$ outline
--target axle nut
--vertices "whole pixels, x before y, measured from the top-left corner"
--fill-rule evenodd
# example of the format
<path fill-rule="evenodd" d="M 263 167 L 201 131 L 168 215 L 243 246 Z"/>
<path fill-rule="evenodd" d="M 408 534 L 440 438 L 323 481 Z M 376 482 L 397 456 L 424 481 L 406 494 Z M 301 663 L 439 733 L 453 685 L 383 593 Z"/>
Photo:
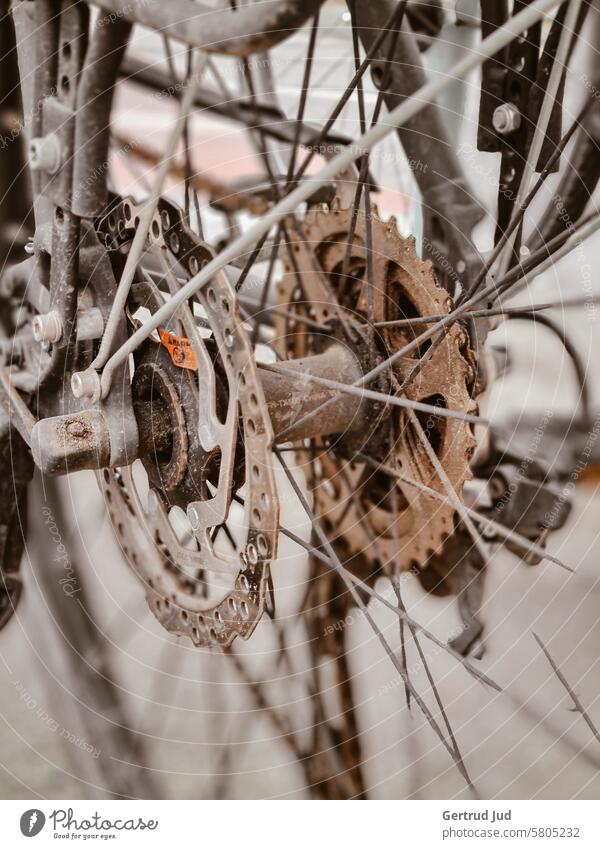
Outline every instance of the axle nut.
<path fill-rule="evenodd" d="M 513 103 L 503 103 L 495 109 L 492 119 L 493 126 L 497 133 L 501 135 L 507 135 L 518 130 L 521 124 L 521 114 L 518 108 Z"/>
<path fill-rule="evenodd" d="M 29 163 L 32 170 L 37 171 L 45 171 L 50 174 L 56 174 L 61 166 L 62 156 L 60 141 L 57 135 L 50 133 L 49 135 L 32 139 L 29 146 Z"/>
<path fill-rule="evenodd" d="M 60 341 L 63 333 L 60 317 L 57 311 L 54 310 L 46 314 L 40 314 L 34 318 L 32 328 L 35 341 L 42 342 L 56 343 Z"/>
<path fill-rule="evenodd" d="M 83 422 L 79 419 L 75 419 L 67 423 L 66 428 L 70 436 L 76 439 L 80 439 L 84 438 L 88 434 L 88 430 Z"/>
<path fill-rule="evenodd" d="M 31 448 L 34 461 L 43 474 L 51 476 L 64 475 L 85 469 L 99 469 L 108 466 L 110 459 L 110 436 L 106 418 L 101 412 L 91 409 L 68 415 L 41 419 L 34 426 L 31 432 Z"/>

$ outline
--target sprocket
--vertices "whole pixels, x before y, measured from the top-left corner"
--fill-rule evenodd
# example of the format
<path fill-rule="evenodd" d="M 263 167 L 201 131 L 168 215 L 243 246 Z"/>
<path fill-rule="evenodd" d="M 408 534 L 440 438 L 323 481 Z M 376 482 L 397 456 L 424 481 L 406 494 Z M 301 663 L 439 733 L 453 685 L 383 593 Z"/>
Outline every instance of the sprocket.
<path fill-rule="evenodd" d="M 418 317 L 448 313 L 452 306 L 449 294 L 436 283 L 430 262 L 417 259 L 414 238 L 401 237 L 394 219 L 384 222 L 372 206 L 369 235 L 364 213 L 358 215 L 351 247 L 347 249 L 352 211 L 336 205 L 311 209 L 303 220 L 304 242 L 296 241 L 293 246 L 294 262 L 286 264 L 286 272 L 279 286 L 279 305 L 289 312 L 325 322 L 335 313 L 334 297 L 339 301 L 347 321 L 373 327 L 383 354 L 388 357 L 421 333 L 426 326 Z M 425 567 L 429 558 L 441 552 L 445 541 L 455 530 L 455 508 L 355 459 L 341 467 L 332 456 L 325 440 L 317 462 L 311 463 L 316 508 L 333 539 L 341 539 L 350 555 L 362 552 L 374 566 L 404 570 Z M 472 414 L 477 408 L 471 394 L 475 375 L 475 362 L 465 329 L 456 323 L 448 329 L 439 344 L 425 343 L 411 355 L 400 359 L 394 365 L 393 381 L 409 399 Z M 418 412 L 420 424 L 459 497 L 466 481 L 471 478 L 469 462 L 476 443 L 470 423 Z M 443 492 L 443 486 L 405 411 L 396 409 L 392 421 L 393 442 L 380 459 L 411 479 Z M 280 316 L 276 321 L 281 354 L 287 358 L 308 356 L 319 343 L 309 327 Z M 405 319 L 411 323 L 390 326 L 383 323 Z M 367 293 L 367 272 L 372 271 L 371 292 Z M 421 368 L 416 376 L 410 376 L 421 357 Z M 371 261 L 367 255 L 368 238 L 372 239 Z"/>

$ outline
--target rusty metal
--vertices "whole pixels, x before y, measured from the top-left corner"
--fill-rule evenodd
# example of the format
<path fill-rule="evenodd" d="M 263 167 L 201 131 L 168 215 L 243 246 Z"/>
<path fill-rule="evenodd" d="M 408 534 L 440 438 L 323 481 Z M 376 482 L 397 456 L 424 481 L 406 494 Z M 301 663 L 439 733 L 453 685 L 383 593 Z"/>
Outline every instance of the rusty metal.
<path fill-rule="evenodd" d="M 353 699 L 351 677 L 345 643 L 345 624 L 351 614 L 351 599 L 339 577 L 320 561 L 311 557 L 312 572 L 302 612 L 308 632 L 315 690 L 313 697 L 314 715 L 314 746 L 307 758 L 309 771 L 317 797 L 324 799 L 368 798 L 363 769 L 363 756 L 357 714 Z M 353 572 L 362 571 L 355 557 L 350 565 Z M 342 561 L 347 561 L 347 555 L 338 544 L 338 552 Z M 333 675 L 328 679 L 324 673 L 333 666 Z"/>
<path fill-rule="evenodd" d="M 171 427 L 171 420 L 167 406 L 158 400 L 150 402 L 139 402 L 134 400 L 134 410 L 138 425 L 140 448 L 141 457 L 150 454 L 155 457 L 166 457 L 172 455 L 175 436 Z"/>
<path fill-rule="evenodd" d="M 103 414 L 95 409 L 76 414 L 45 418 L 36 423 L 31 432 L 31 447 L 34 461 L 44 474 L 51 475 L 66 474 L 86 468 L 101 468 L 110 464 L 110 442 L 107 423 Z"/>
<path fill-rule="evenodd" d="M 341 476 L 324 443 L 319 458 L 321 473 L 315 475 L 315 499 L 318 511 L 334 539 L 341 539 L 352 554 L 363 552 L 370 562 L 406 570 L 415 564 L 422 566 L 441 548 L 454 529 L 454 508 L 395 482 L 383 473 L 367 473 L 364 463 L 354 461 L 346 466 L 345 475 Z M 378 322 L 447 312 L 452 308 L 448 294 L 436 283 L 429 263 L 417 260 L 413 240 L 400 237 L 393 219 L 384 224 L 373 208 L 371 218 L 373 237 L 373 274 L 372 285 L 373 321 Z M 404 387 L 407 398 L 463 412 L 473 412 L 476 407 L 470 393 L 475 374 L 474 361 L 465 332 L 455 324 L 428 359 L 426 347 L 396 363 L 393 376 L 397 386 L 409 379 L 419 357 L 424 357 L 419 374 Z M 307 213 L 303 229 L 337 298 L 355 321 L 365 322 L 366 296 L 366 235 L 364 215 L 359 215 L 350 254 L 348 279 L 342 277 L 350 212 L 336 205 L 330 211 L 322 209 Z M 469 462 L 475 443 L 470 424 L 455 420 L 441 420 L 421 413 L 426 432 L 458 495 L 470 476 Z M 301 245 L 297 244 L 295 254 L 302 284 L 290 267 L 279 286 L 279 302 L 289 312 L 306 312 L 324 322 L 332 316 L 332 305 L 324 286 Z M 439 490 L 440 484 L 403 411 L 395 413 L 394 428 L 397 438 L 392 462 L 411 476 Z M 288 357 L 305 357 L 320 339 L 309 328 L 274 315 L 281 352 Z M 422 326 L 382 327 L 379 342 L 391 354 L 420 333 Z M 400 509 L 396 512 L 392 507 L 392 489 L 396 492 Z M 370 423 L 373 430 L 380 430 L 381 420 L 375 415 Z"/>
<path fill-rule="evenodd" d="M 11 426 L 16 429 L 25 443 L 29 446 L 31 439 L 31 433 L 36 420 L 21 395 L 15 388 L 11 379 L 11 372 L 9 368 L 0 368 L 0 394 L 2 402 L 2 406 L 11 423 Z"/>
<path fill-rule="evenodd" d="M 363 374 L 355 352 L 335 341 L 328 345 L 323 353 L 291 361 L 281 365 L 279 374 L 261 369 L 261 380 L 272 425 L 276 438 L 279 433 L 286 431 L 286 441 L 365 430 L 367 410 L 372 406 L 368 402 L 349 395 L 339 395 L 334 405 L 299 428 L 294 429 L 294 421 L 300 419 L 331 397 L 335 396 L 335 390 L 316 385 L 309 380 L 308 375 L 327 377 L 333 375 L 340 381 L 350 385 Z"/>
<path fill-rule="evenodd" d="M 293 421 L 316 408 L 324 400 L 335 395 L 335 391 L 312 386 L 306 375 L 335 374 L 349 385 L 362 373 L 356 356 L 335 342 L 325 353 L 287 364 L 283 367 L 288 374 L 277 374 L 261 369 L 260 380 L 275 439 L 280 432 L 289 431 L 293 440 L 340 433 L 355 433 L 365 429 L 370 403 L 350 395 L 341 395 L 332 408 L 294 431 Z M 138 430 L 138 451 L 128 457 L 131 462 L 140 457 L 149 463 L 148 473 L 152 474 L 158 455 L 165 455 L 155 484 L 170 492 L 180 486 L 188 466 L 192 461 L 196 486 L 201 485 L 198 476 L 200 469 L 211 465 L 210 458 L 194 462 L 188 455 L 188 435 L 186 418 L 190 385 L 186 389 L 175 373 L 168 375 L 167 365 L 152 346 L 138 357 L 132 385 L 134 412 Z M 45 475 L 64 475 L 85 469 L 101 469 L 111 465 L 110 433 L 108 419 L 103 411 L 92 409 L 35 421 L 16 392 L 6 383 L 5 389 L 7 401 L 19 415 L 19 425 L 31 442 L 35 463 Z M 189 339 L 163 331 L 160 338 L 174 368 L 197 372 L 198 365 Z"/>
<path fill-rule="evenodd" d="M 150 341 L 138 352 L 132 381 L 135 388 L 137 369 L 172 368 L 178 408 L 186 416 L 181 430 L 173 429 L 175 443 L 178 432 L 193 440 L 198 460 L 191 458 L 188 444 L 184 479 L 172 490 L 173 480 L 164 480 L 163 462 L 148 473 L 150 492 L 144 497 L 130 468 L 103 472 L 99 478 L 114 525 L 134 569 L 145 585 L 150 609 L 168 631 L 189 636 L 196 645 L 230 645 L 235 636 L 249 637 L 264 612 L 269 579 L 269 562 L 276 552 L 278 529 L 278 500 L 269 456 L 273 435 L 250 343 L 239 314 L 230 283 L 224 274 L 218 274 L 198 299 L 212 331 L 213 341 L 202 338 L 189 307 L 184 308 L 168 331 L 189 338 L 199 372 L 175 367 L 165 347 Z M 167 256 L 193 274 L 207 259 L 207 249 L 188 228 L 178 207 L 161 201 L 150 230 L 150 246 L 157 250 L 168 278 Z M 237 468 L 241 460 L 246 473 L 245 539 L 233 553 L 216 548 L 211 535 L 230 516 L 232 492 L 240 486 Z M 136 210 L 129 201 L 114 209 L 107 223 L 109 239 L 128 238 L 127 232 L 136 227 Z M 194 546 L 183 545 L 170 521 L 170 511 L 174 505 L 186 510 Z M 218 599 L 205 599 L 207 573 L 219 573 L 228 579 L 230 588 L 222 587 Z M 149 283 L 138 289 L 145 307 L 156 310 L 163 296 Z M 162 404 L 169 402 L 164 380 L 159 395 Z M 157 387 L 155 371 L 146 379 L 146 387 Z M 238 445 L 238 427 L 243 427 L 243 443 Z M 133 515 L 126 524 L 121 519 L 126 511 Z M 153 459 L 146 457 L 147 471 Z M 169 285 L 179 286 L 173 276 Z"/>
<path fill-rule="evenodd" d="M 440 507 L 424 493 L 400 487 L 384 473 L 364 481 L 365 465 L 356 461 L 343 480 L 327 453 L 326 438 L 335 434 L 346 454 L 367 443 L 380 462 L 388 460 L 384 436 L 391 421 L 399 437 L 392 460 L 415 477 L 436 485 L 434 471 L 403 414 L 321 387 L 311 386 L 305 375 L 328 376 L 353 384 L 420 333 L 418 321 L 409 327 L 388 326 L 375 330 L 366 321 L 367 303 L 371 302 L 374 323 L 450 312 L 451 303 L 434 279 L 430 267 L 417 260 L 412 242 L 400 239 L 392 221 L 386 227 L 373 211 L 373 280 L 366 281 L 366 225 L 360 215 L 346 270 L 347 211 L 335 206 L 329 211 L 308 211 L 304 236 L 295 230 L 295 263 L 282 284 L 288 316 L 274 316 L 288 335 L 282 347 L 296 362 L 284 364 L 287 376 L 258 371 L 253 363 L 250 344 L 230 296 L 230 285 L 222 271 L 195 297 L 214 339 L 205 339 L 188 305 L 160 331 L 162 346 L 149 339 L 136 350 L 132 387 L 123 416 L 133 433 L 116 448 L 114 391 L 90 413 L 95 421 L 107 422 L 101 439 L 86 445 L 84 435 L 65 430 L 61 443 L 56 430 L 66 422 L 47 416 L 38 430 L 56 428 L 46 457 L 38 450 L 38 459 L 46 470 L 105 465 L 122 470 L 105 482 L 131 506 L 136 483 L 125 466 L 141 456 L 155 498 L 139 511 L 138 519 L 176 565 L 196 572 L 192 584 L 204 570 L 232 572 L 233 558 L 216 556 L 211 537 L 230 515 L 232 494 L 249 474 L 248 448 L 255 440 L 267 469 L 270 443 L 280 432 L 293 439 L 321 439 L 321 480 L 316 492 L 319 511 L 353 553 L 364 552 L 370 562 L 423 565 L 455 530 L 453 506 Z M 381 398 L 401 385 L 409 400 L 426 402 L 445 411 L 474 410 L 469 392 L 474 380 L 474 361 L 465 332 L 454 324 L 439 345 L 421 346 L 380 375 Z M 179 209 L 161 199 L 147 243 L 192 278 L 212 259 L 212 251 L 186 227 Z M 174 597 L 164 590 L 170 579 L 165 568 L 149 575 L 158 589 L 149 595 L 161 621 L 176 632 L 188 633 L 198 642 L 228 644 L 234 633 L 248 634 L 252 627 L 221 629 L 216 625 L 225 608 L 210 608 L 207 620 L 188 615 L 186 628 L 172 610 Z M 466 479 L 474 440 L 468 423 L 432 418 L 422 423 L 453 486 L 459 494 Z M 99 226 L 109 252 L 124 252 L 137 226 L 141 205 L 128 200 L 116 204 Z M 174 537 L 167 513 L 175 506 L 186 511 L 198 549 L 196 558 Z M 263 548 L 273 552 L 278 528 L 268 497 L 266 510 L 250 498 L 247 513 L 270 530 L 272 543 L 262 534 Z M 154 439 L 141 404 L 155 404 L 157 429 Z M 245 405 L 238 416 L 239 390 L 246 388 L 245 367 L 253 369 Z M 103 61 L 105 38 L 95 37 L 88 55 Z M 253 526 L 245 547 L 255 560 L 259 528 Z M 153 316 L 162 308 L 161 295 L 150 286 Z M 345 339 L 347 327 L 339 328 L 339 300 L 344 321 L 354 329 L 357 338 Z M 265 608 L 264 588 L 258 592 L 253 614 Z M 331 326 L 329 337 L 315 331 L 310 322 Z M 129 29 L 125 25 L 117 40 L 121 51 Z M 116 73 L 117 61 L 106 67 L 109 83 Z M 174 277 L 169 283 L 172 296 L 182 289 Z M 401 506 L 398 512 L 392 508 L 392 489 Z M 319 413 L 323 400 L 336 400 Z M 302 426 L 293 425 L 314 412 Z M 298 290 L 310 306 L 297 300 Z M 44 445 L 36 430 L 36 446 Z M 69 327 L 64 341 L 74 338 Z M 300 321 L 288 318 L 296 310 Z"/>
<path fill-rule="evenodd" d="M 111 113 L 116 81 L 132 28 L 131 24 L 121 18 L 110 18 L 100 25 L 98 20 L 92 30 L 92 36 L 78 84 L 74 136 L 73 182 L 71 203 L 73 211 L 82 218 L 96 218 L 105 211 L 108 198 L 106 176 L 111 126 Z"/>
<path fill-rule="evenodd" d="M 422 712 L 472 787 L 442 703 L 399 594 L 397 608 L 382 600 L 410 630 L 446 726 L 446 734 L 409 679 L 405 654 L 401 664 L 365 606 L 377 577 L 417 566 L 424 585 L 457 593 L 465 630 L 452 646 L 437 641 L 444 652 L 469 651 L 480 642 L 484 559 L 470 556 L 469 522 L 483 517 L 460 502 L 475 442 L 470 423 L 450 417 L 475 411 L 477 361 L 464 328 L 450 314 L 453 305 L 413 246 L 371 208 L 349 229 L 346 207 L 312 208 L 344 185 L 318 176 L 319 194 L 292 193 L 297 143 L 310 146 L 312 128 L 299 122 L 279 131 L 295 144 L 285 188 L 279 176 L 220 200 L 229 215 L 244 210 L 285 227 L 284 214 L 300 215 L 291 202 L 307 201 L 304 231 L 294 217 L 289 260 L 270 330 L 248 332 L 249 317 L 226 272 L 227 248 L 216 263 L 213 250 L 192 232 L 181 209 L 161 198 L 147 235 L 138 220 L 143 205 L 113 197 L 102 222 L 90 220 L 106 209 L 105 179 L 86 192 L 95 173 L 105 172 L 113 88 L 130 28 L 121 15 L 167 25 L 166 34 L 181 34 L 185 10 L 185 38 L 206 40 L 219 28 L 211 49 L 245 55 L 291 33 L 319 4 L 277 0 L 217 13 L 185 0 L 166 5 L 104 1 L 88 52 L 86 5 L 38 0 L 36 14 L 44 45 L 39 75 L 44 104 L 34 123 L 35 190 L 41 214 L 32 247 L 35 256 L 5 283 L 11 295 L 25 295 L 33 309 L 19 331 L 14 367 L 1 372 L 3 402 L 46 475 L 94 467 L 124 555 L 143 584 L 152 613 L 170 633 L 188 636 L 196 645 L 228 648 L 237 635 L 247 640 L 264 613 L 276 617 L 270 570 L 281 528 L 271 449 L 282 460 L 277 440 L 304 441 L 317 517 L 285 463 L 282 469 L 314 529 L 311 575 L 302 612 L 315 668 L 333 659 L 334 677 L 330 691 L 317 670 L 309 693 L 315 710 L 313 744 L 301 749 L 285 722 L 277 725 L 322 798 L 367 797 L 358 718 L 341 622 L 358 605 Z M 417 172 L 434 215 L 427 222 L 428 238 L 440 224 L 453 261 L 475 265 L 468 236 L 477 214 L 431 99 L 444 85 L 423 87 L 423 121 L 410 123 L 399 132 L 404 144 L 433 167 Z M 14 608 L 21 587 L 15 568 L 19 546 L 6 559 L 2 546 L 14 531 L 14 517 L 31 465 L 27 447 L 13 431 L 6 443 L 2 434 L 0 466 L 7 466 L 6 445 L 15 439 L 24 469 L 1 481 L 0 505 L 13 507 L 0 520 L 0 628 Z M 513 499 L 514 467 L 495 464 L 489 488 L 498 490 L 491 516 L 510 490 L 512 499 L 502 517 L 532 539 L 539 530 L 539 508 L 551 510 L 551 491 L 523 478 Z M 74 372 L 100 379 L 91 365 L 101 337 L 117 347 L 131 344 L 109 389 L 90 406 L 59 382 Z M 398 42 L 403 66 L 385 95 L 391 109 L 425 82 L 409 29 Z M 124 260 L 136 230 L 153 258 L 157 281 L 137 266 L 141 254 L 131 250 L 131 290 L 116 310 L 116 334 L 104 334 Z M 392 6 L 379 0 L 358 9 L 364 43 L 372 47 L 380 36 L 382 14 Z M 261 369 L 256 362 L 256 341 L 277 345 L 285 360 Z M 234 103 L 239 118 L 269 120 L 267 106 Z M 520 548 L 518 536 L 490 521 L 481 532 Z M 260 710 L 270 711 L 259 682 L 244 675 Z M 421 336 L 431 315 L 442 316 L 436 341 Z M 404 400 L 429 404 L 418 416 L 392 407 Z M 262 226 L 253 225 L 235 250 L 250 249 Z M 41 346 L 24 349 L 33 314 Z M 441 4 L 411 4 L 414 10 L 429 10 L 441 27 Z M 209 180 L 196 186 L 213 195 L 230 191 Z M 387 133 L 375 126 L 363 151 Z M 374 80 L 382 82 L 380 55 L 375 55 Z M 78 32 L 82 37 L 75 51 L 64 50 Z M 36 398 L 37 423 L 25 402 Z M 333 717 L 324 704 L 339 695 Z M 264 214 L 285 194 L 273 217 Z M 347 153 L 355 158 L 364 148 L 356 144 Z M 476 62 L 458 63 L 460 75 Z M 260 307 L 268 309 L 266 282 Z M 150 158 L 147 149 L 125 151 Z M 275 264 L 279 235 L 271 248 Z"/>
<path fill-rule="evenodd" d="M 45 476 L 65 475 L 86 469 L 101 469 L 110 465 L 111 448 L 110 443 L 110 428 L 105 414 L 99 410 L 89 409 L 63 415 L 43 418 L 33 424 L 30 434 L 32 456 L 36 465 Z M 139 454 L 141 458 L 150 455 L 155 458 L 173 454 L 176 437 L 166 406 L 158 399 L 151 401 L 134 401 L 134 410 L 139 432 Z"/>

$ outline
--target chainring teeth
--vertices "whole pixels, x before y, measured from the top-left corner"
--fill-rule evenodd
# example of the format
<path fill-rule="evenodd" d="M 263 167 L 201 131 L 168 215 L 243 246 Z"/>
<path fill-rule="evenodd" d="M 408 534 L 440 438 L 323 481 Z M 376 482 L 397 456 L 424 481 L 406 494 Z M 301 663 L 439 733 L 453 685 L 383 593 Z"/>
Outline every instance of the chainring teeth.
<path fill-rule="evenodd" d="M 335 489 L 331 490 L 331 481 L 325 472 L 315 488 L 315 503 L 320 515 L 326 518 L 334 536 L 342 540 L 351 555 L 363 553 L 373 562 L 394 563 L 404 570 L 424 566 L 429 558 L 439 553 L 454 530 L 454 507 L 407 486 L 399 488 L 407 501 L 412 521 L 409 530 L 391 537 L 392 519 L 387 530 L 374 536 L 364 528 L 365 515 L 371 525 L 368 511 L 360 518 L 355 507 L 345 511 L 344 507 L 351 495 L 351 489 L 337 480 Z M 374 321 L 405 317 L 400 308 L 399 292 L 406 297 L 415 315 L 446 314 L 452 309 L 452 300 L 435 279 L 431 262 L 417 258 L 415 237 L 401 237 L 395 219 L 381 221 L 374 206 L 371 217 L 373 258 Z M 446 407 L 463 412 L 475 412 L 477 407 L 468 390 L 473 368 L 463 351 L 468 351 L 468 339 L 463 329 L 456 325 L 448 330 L 431 361 L 423 366 L 421 385 L 417 379 L 406 387 L 407 397 L 423 401 L 418 388 L 423 384 L 433 382 Z M 316 256 L 331 264 L 322 268 L 331 283 L 335 283 L 335 273 L 346 251 L 351 212 L 335 203 L 330 210 L 323 206 L 309 210 L 302 224 Z M 473 476 L 468 464 L 476 443 L 469 423 L 447 418 L 443 420 L 444 435 L 439 457 L 459 497 L 465 482 Z M 284 317 L 276 320 L 277 333 L 283 341 L 282 352 L 286 356 L 293 345 L 293 356 L 302 356 L 310 342 L 310 333 L 299 323 L 293 324 Z M 441 490 L 427 455 L 421 464 L 400 448 L 396 458 L 399 468 L 419 480 L 423 479 L 423 468 L 428 469 L 423 482 Z M 279 303 L 289 310 L 307 310 L 308 306 L 293 300 L 299 282 L 288 262 L 279 289 Z M 365 264 L 366 222 L 364 213 L 358 215 L 350 259 Z M 417 324 L 412 334 L 382 331 L 389 354 L 408 342 L 426 326 Z M 305 299 L 311 306 L 324 297 L 322 289 L 315 285 L 316 274 L 310 272 L 302 280 Z M 356 485 L 365 465 L 357 464 L 358 471 L 353 479 Z M 395 316 L 388 315 L 391 306 L 397 311 Z M 314 308 L 314 315 L 319 320 L 319 311 Z M 425 454 L 419 442 L 419 454 Z"/>

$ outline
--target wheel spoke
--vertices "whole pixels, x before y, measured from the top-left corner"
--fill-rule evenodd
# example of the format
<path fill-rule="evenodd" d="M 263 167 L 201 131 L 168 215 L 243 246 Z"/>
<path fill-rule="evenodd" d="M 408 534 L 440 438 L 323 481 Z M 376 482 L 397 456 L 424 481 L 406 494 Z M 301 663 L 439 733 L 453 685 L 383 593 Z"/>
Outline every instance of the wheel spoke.
<path fill-rule="evenodd" d="M 527 195 L 530 183 L 540 156 L 561 80 L 567 65 L 569 51 L 576 28 L 576 24 L 583 0 L 568 0 L 568 6 L 557 49 L 554 59 L 528 153 L 515 202 L 516 209 L 520 209 Z M 515 243 L 516 233 L 514 229 L 507 239 L 498 260 L 498 272 L 501 276 L 508 268 Z"/>
<path fill-rule="evenodd" d="M 367 317 L 372 321 L 373 301 L 373 260 L 371 208 L 369 181 L 369 157 L 367 153 L 362 159 L 352 207 L 346 250 L 342 270 L 342 280 L 346 283 L 348 275 L 350 257 L 357 223 L 361 198 L 364 192 L 364 202 L 366 241 L 366 293 Z M 397 17 L 390 41 L 382 78 L 370 126 L 372 128 L 377 125 L 384 102 L 384 94 L 389 84 L 393 57 L 395 53 L 407 3 L 400 3 Z M 352 36 L 355 71 L 357 75 L 361 66 L 359 52 L 359 39 L 354 1 L 350 4 L 351 14 Z M 366 133 L 366 119 L 362 78 L 357 81 L 356 89 L 358 101 L 361 134 Z"/>
<path fill-rule="evenodd" d="M 415 629 L 435 645 L 461 664 L 473 678 L 499 692 L 501 691 L 499 685 L 479 670 L 466 658 L 457 652 L 447 643 L 440 640 L 430 631 L 410 617 L 408 613 L 400 609 L 386 598 L 348 570 L 343 567 L 347 577 L 356 587 L 391 611 L 398 619 L 411 624 Z M 282 534 L 309 552 L 321 562 L 334 570 L 334 566 L 329 556 L 303 540 L 290 530 L 284 527 L 280 529 Z"/>
<path fill-rule="evenodd" d="M 433 692 L 435 700 L 442 716 L 450 741 L 454 750 L 457 767 L 465 779 L 473 793 L 477 798 L 478 794 L 468 773 L 446 710 L 440 695 L 439 691 L 432 674 L 425 654 L 421 646 L 416 629 L 409 624 L 408 627 L 423 667 Z M 398 581 L 393 580 L 392 585 L 396 594 L 400 609 L 404 609 L 401 594 L 400 585 Z M 406 669 L 406 660 L 404 657 L 404 665 Z"/>
<path fill-rule="evenodd" d="M 166 178 L 172 167 L 172 162 L 186 125 L 194 97 L 194 84 L 190 81 L 184 88 L 181 98 L 179 114 L 170 135 L 149 196 L 145 201 L 133 242 L 130 248 L 100 345 L 97 355 L 92 365 L 95 370 L 107 364 L 111 352 L 113 340 L 121 319 L 133 280 L 146 244 L 148 234 Z M 204 70 L 206 63 L 206 54 L 199 53 L 196 58 L 193 74 L 191 80 L 197 80 Z"/>
<path fill-rule="evenodd" d="M 385 403 L 411 410 L 426 412 L 441 418 L 448 418 L 489 427 L 489 422 L 481 417 L 463 412 L 416 401 L 407 398 L 366 389 L 360 386 L 346 384 L 306 372 L 298 373 L 308 382 L 312 382 L 342 393 Z M 296 428 L 303 422 L 308 420 L 308 416 L 298 420 L 280 432 L 278 436 L 279 440 L 284 440 L 287 433 L 291 430 Z M 261 369 L 281 374 L 287 374 L 286 369 L 275 364 L 267 364 L 261 363 Z"/>
<path fill-rule="evenodd" d="M 400 0 L 392 13 L 382 27 L 371 48 L 367 53 L 324 125 L 312 144 L 312 149 L 295 175 L 291 185 L 296 185 L 305 173 L 310 163 L 318 151 L 320 146 L 326 138 L 351 96 L 354 90 L 370 67 L 380 47 L 390 30 L 399 29 L 403 19 L 408 0 Z"/>
<path fill-rule="evenodd" d="M 584 105 L 546 163 L 537 180 L 526 196 L 520 196 L 515 204 L 515 211 L 508 226 L 492 252 L 484 267 L 472 283 L 458 299 L 459 304 L 475 294 L 489 274 L 491 269 L 498 259 L 500 265 L 498 277 L 502 277 L 505 272 L 503 268 L 504 262 L 503 257 L 511 257 L 514 244 L 508 242 L 521 225 L 528 209 L 570 140 L 585 116 L 592 106 L 594 98 L 588 97 Z M 524 186 L 528 187 L 529 181 Z"/>
<path fill-rule="evenodd" d="M 481 42 L 476 53 L 472 53 L 461 60 L 443 77 L 426 83 L 411 99 L 406 100 L 389 113 L 385 124 L 379 124 L 360 137 L 355 144 L 334 157 L 309 181 L 305 181 L 280 200 L 264 220 L 255 222 L 243 235 L 237 238 L 184 285 L 177 294 L 159 309 L 115 351 L 105 364 L 101 380 L 101 394 L 104 398 L 109 390 L 115 370 L 141 342 L 169 318 L 184 301 L 188 299 L 230 261 L 259 240 L 276 224 L 295 211 L 317 188 L 326 185 L 328 181 L 370 150 L 398 127 L 417 114 L 446 88 L 481 64 L 558 4 L 561 0 L 534 0 L 531 4 L 514 16 L 508 24 Z M 458 309 L 452 317 L 457 318 Z"/>
<path fill-rule="evenodd" d="M 593 722 L 578 696 L 570 685 L 541 639 L 535 632 L 532 632 L 534 637 L 547 659 L 558 679 L 565 689 L 571 698 L 576 709 L 580 714 L 590 729 L 596 740 L 600 743 L 600 732 Z"/>
<path fill-rule="evenodd" d="M 403 681 L 409 689 L 413 698 L 438 738 L 451 757 L 460 773 L 465 779 L 468 786 L 472 788 L 470 780 L 463 770 L 463 766 L 453 746 L 449 743 L 430 710 L 420 695 L 415 689 L 398 659 L 373 619 L 356 588 L 337 556 L 318 520 L 312 511 L 287 465 L 280 454 L 274 449 L 285 474 L 304 510 L 311 521 L 314 529 L 333 566 L 344 582 L 354 601 L 361 611 Z"/>
<path fill-rule="evenodd" d="M 560 560 L 518 533 L 507 528 L 500 523 L 488 517 L 481 515 L 461 502 L 464 513 L 471 519 L 492 530 L 505 540 L 512 542 L 527 552 L 554 563 L 569 572 L 574 573 L 573 569 L 565 564 Z M 413 487 L 440 501 L 446 501 L 446 496 L 423 483 L 412 479 L 390 466 L 379 463 L 361 452 L 357 452 L 357 457 L 373 466 L 400 480 L 408 486 Z"/>

